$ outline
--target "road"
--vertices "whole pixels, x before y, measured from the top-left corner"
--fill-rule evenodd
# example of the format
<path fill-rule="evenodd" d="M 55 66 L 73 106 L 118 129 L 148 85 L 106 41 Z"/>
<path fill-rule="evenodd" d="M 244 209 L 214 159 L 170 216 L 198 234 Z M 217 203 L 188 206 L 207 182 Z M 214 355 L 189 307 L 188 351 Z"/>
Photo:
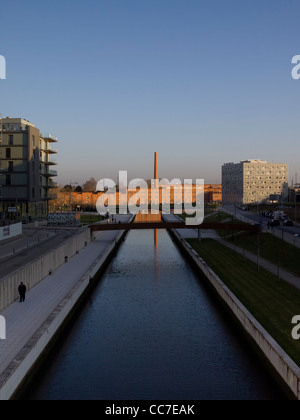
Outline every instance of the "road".
<path fill-rule="evenodd" d="M 243 211 L 233 205 L 223 205 L 222 209 L 233 215 L 239 216 L 239 215 L 254 222 L 255 223 L 261 223 L 261 216 L 258 214 L 252 213 L 248 211 Z M 300 227 L 298 226 L 290 227 L 286 227 L 282 225 L 279 227 L 274 227 L 274 229 L 280 231 L 278 232 L 282 232 L 282 230 L 286 233 L 288 233 L 292 235 L 299 234 L 300 236 Z M 269 220 L 270 222 L 270 219 L 266 217 L 263 217 L 263 224 L 266 228 Z"/>
<path fill-rule="evenodd" d="M 36 229 L 30 230 L 24 230 L 24 236 L 11 241 L 0 244 L 0 279 L 2 279 L 20 268 L 45 254 L 58 246 L 68 238 L 76 233 L 78 231 L 73 229 L 61 230 L 59 228 L 55 230 Z M 16 254 L 12 254 L 13 249 L 15 249 Z"/>

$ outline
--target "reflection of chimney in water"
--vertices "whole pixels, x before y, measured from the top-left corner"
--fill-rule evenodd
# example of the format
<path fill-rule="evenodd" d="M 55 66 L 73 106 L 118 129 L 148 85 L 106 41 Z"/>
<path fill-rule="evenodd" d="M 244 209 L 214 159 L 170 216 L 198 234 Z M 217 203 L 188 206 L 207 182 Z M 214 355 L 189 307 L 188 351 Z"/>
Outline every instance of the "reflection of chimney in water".
<path fill-rule="evenodd" d="M 155 229 L 154 232 L 154 245 L 156 249 L 158 245 L 158 229 Z"/>
<path fill-rule="evenodd" d="M 154 157 L 154 179 L 156 180 L 155 184 L 155 188 L 158 188 L 158 165 L 157 156 L 157 152 L 155 152 Z M 154 245 L 156 249 L 158 245 L 158 231 L 156 228 L 154 231 Z"/>

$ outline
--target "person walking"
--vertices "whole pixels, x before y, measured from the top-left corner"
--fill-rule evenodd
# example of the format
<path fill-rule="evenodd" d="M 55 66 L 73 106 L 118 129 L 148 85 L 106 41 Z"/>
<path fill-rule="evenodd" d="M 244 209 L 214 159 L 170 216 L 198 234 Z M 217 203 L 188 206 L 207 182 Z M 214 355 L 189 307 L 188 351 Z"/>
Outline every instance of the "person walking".
<path fill-rule="evenodd" d="M 20 297 L 20 303 L 25 302 L 26 294 L 27 289 L 23 282 L 22 281 L 18 289 L 18 290 Z"/>

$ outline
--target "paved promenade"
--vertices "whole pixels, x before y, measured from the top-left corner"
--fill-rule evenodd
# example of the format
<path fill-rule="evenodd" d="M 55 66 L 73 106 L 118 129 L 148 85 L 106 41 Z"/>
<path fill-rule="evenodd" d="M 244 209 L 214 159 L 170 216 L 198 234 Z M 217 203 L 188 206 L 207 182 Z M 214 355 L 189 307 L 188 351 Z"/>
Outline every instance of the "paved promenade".
<path fill-rule="evenodd" d="M 198 239 L 198 229 L 178 229 L 177 231 L 179 232 L 181 237 L 185 239 Z M 202 231 L 201 232 L 201 239 L 206 239 L 208 238 L 217 239 L 218 237 L 217 233 L 213 230 L 204 230 Z M 173 214 L 168 214 L 170 215 L 163 215 L 164 220 L 168 222 L 176 222 L 181 221 L 182 223 L 182 219 L 178 216 Z"/>
<path fill-rule="evenodd" d="M 26 297 L 26 302 L 22 304 L 18 302 L 13 303 L 0 314 L 5 317 L 7 325 L 7 340 L 0 340 L 0 387 L 10 374 L 10 370 L 15 369 L 15 365 L 20 363 L 20 353 L 34 335 L 56 308 L 65 298 L 69 294 L 72 289 L 88 271 L 93 264 L 120 235 L 120 231 L 113 231 L 98 234 L 95 240 L 61 267 L 54 273 L 42 281 L 29 292 Z M 120 216 L 122 222 L 128 221 L 130 216 Z"/>

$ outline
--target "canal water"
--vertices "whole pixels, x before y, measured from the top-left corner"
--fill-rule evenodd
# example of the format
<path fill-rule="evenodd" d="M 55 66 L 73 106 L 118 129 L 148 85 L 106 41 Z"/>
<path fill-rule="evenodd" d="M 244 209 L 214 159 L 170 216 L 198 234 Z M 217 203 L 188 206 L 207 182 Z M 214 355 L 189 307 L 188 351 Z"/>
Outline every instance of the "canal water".
<path fill-rule="evenodd" d="M 127 238 L 74 325 L 70 329 L 63 343 L 28 392 L 24 399 L 43 400 L 78 400 L 82 399 L 117 400 L 182 400 L 229 399 L 241 400 L 250 399 L 283 399 L 283 395 L 259 359 L 240 335 L 239 330 L 197 276 L 172 242 L 167 232 L 160 230 L 155 247 L 153 231 L 132 231 Z"/>

